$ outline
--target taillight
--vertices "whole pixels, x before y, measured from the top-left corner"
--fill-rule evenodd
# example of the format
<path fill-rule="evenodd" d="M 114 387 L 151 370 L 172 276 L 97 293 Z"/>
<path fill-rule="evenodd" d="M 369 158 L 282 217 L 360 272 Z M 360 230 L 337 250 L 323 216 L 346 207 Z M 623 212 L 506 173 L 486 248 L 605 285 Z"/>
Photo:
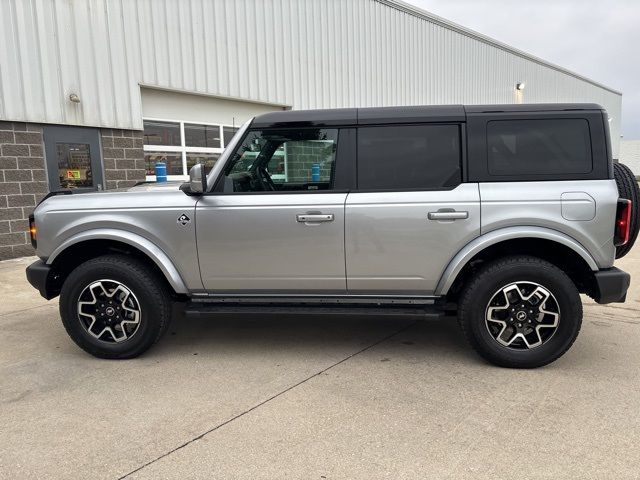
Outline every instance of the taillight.
<path fill-rule="evenodd" d="M 620 246 L 624 245 L 629 241 L 630 235 L 632 204 L 631 200 L 625 199 L 619 199 L 617 206 L 615 227 L 614 240 L 614 246 Z"/>
<path fill-rule="evenodd" d="M 37 232 L 35 222 L 34 214 L 30 214 L 29 217 L 29 230 L 31 241 L 32 246 L 37 249 L 37 240 L 36 236 Z"/>

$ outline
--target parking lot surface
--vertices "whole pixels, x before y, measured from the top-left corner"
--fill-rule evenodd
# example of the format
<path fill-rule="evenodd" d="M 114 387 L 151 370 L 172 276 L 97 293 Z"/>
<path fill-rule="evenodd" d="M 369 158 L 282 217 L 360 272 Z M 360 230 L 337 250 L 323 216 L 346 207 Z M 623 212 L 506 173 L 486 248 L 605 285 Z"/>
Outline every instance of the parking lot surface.
<path fill-rule="evenodd" d="M 426 321 L 415 318 L 361 317 L 222 316 L 205 320 L 176 320 L 162 341 L 141 358 L 125 361 L 106 361 L 93 358 L 76 347 L 67 336 L 60 321 L 56 300 L 47 303 L 27 283 L 23 271 L 32 258 L 0 262 L 0 478 L 145 478 L 303 479 L 498 478 L 640 478 L 640 247 L 617 264 L 632 274 L 632 289 L 626 303 L 600 307 L 587 299 L 582 332 L 572 349 L 557 362 L 538 370 L 507 370 L 487 365 L 466 346 L 453 318 Z"/>

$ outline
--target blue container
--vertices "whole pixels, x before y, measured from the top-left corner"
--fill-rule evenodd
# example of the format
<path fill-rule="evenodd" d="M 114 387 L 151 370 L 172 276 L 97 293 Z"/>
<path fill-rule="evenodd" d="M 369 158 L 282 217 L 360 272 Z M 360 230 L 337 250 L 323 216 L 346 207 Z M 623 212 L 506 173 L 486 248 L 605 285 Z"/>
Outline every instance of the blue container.
<path fill-rule="evenodd" d="M 163 162 L 156 162 L 155 165 L 156 182 L 160 183 L 161 182 L 167 182 L 167 173 L 166 164 Z"/>
<path fill-rule="evenodd" d="M 320 182 L 320 164 L 317 163 L 313 163 L 311 167 L 311 181 L 315 183 Z"/>

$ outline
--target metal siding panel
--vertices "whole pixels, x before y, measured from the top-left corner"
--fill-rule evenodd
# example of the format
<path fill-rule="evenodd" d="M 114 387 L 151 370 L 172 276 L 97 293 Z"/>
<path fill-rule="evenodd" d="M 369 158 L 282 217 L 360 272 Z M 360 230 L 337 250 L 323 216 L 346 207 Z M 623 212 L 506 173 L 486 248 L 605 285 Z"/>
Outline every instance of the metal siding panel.
<path fill-rule="evenodd" d="M 207 92 L 207 80 L 209 60 L 205 51 L 205 28 L 204 6 L 204 0 L 192 0 L 190 4 L 190 17 L 192 28 L 192 51 L 193 61 L 194 89 L 198 92 Z"/>
<path fill-rule="evenodd" d="M 178 3 L 179 18 L 178 16 L 179 25 L 180 47 L 180 62 L 182 74 L 182 87 L 184 90 L 197 91 L 196 86 L 195 63 L 194 58 L 195 38 L 194 23 L 195 19 L 192 14 L 192 0 L 183 0 Z M 198 63 L 204 63 L 202 58 L 198 58 Z"/>
<path fill-rule="evenodd" d="M 116 118 L 116 123 L 124 128 L 133 128 L 134 124 L 131 115 L 133 107 L 135 93 L 131 87 L 133 78 L 138 78 L 136 69 L 131 63 L 129 58 L 138 52 L 135 38 L 130 45 L 126 42 L 128 35 L 125 26 L 122 0 L 117 1 L 109 1 L 106 6 L 109 13 L 107 20 L 108 39 L 110 43 L 110 67 L 112 71 L 113 91 L 113 102 Z"/>
<path fill-rule="evenodd" d="M 82 118 L 79 104 L 74 104 L 68 101 L 69 95 L 74 92 L 79 94 L 82 99 L 82 93 L 80 87 L 80 73 L 78 63 L 77 52 L 75 46 L 75 28 L 73 20 L 73 12 L 70 3 L 60 2 L 56 2 L 54 12 L 54 20 L 56 27 L 57 51 L 60 75 L 62 86 L 61 123 L 82 124 Z M 97 108 L 94 102 L 93 108 Z M 90 106 L 87 101 L 88 109 Z"/>
<path fill-rule="evenodd" d="M 153 55 L 155 67 L 155 85 L 162 86 L 170 86 L 171 82 L 169 77 L 171 68 L 169 54 L 169 33 L 166 25 L 165 4 L 164 0 L 149 0 L 149 7 L 146 13 L 151 14 L 143 19 L 140 28 L 148 28 L 152 33 L 153 51 Z M 145 83 L 154 83 L 145 80 Z"/>
<path fill-rule="evenodd" d="M 30 1 L 16 2 L 14 0 L 13 4 L 16 14 L 18 28 L 15 32 L 18 46 L 19 56 L 19 67 L 21 74 L 23 85 L 23 108 L 28 108 L 33 109 L 29 112 L 36 118 L 43 119 L 45 115 L 43 104 L 42 75 L 41 64 L 38 57 L 39 52 L 37 39 L 35 34 L 36 28 L 35 19 L 32 2 Z"/>
<path fill-rule="evenodd" d="M 99 108 L 97 112 L 92 111 L 89 105 L 81 103 L 83 113 L 87 118 L 86 124 L 119 124 L 117 103 L 121 100 L 116 91 L 115 66 L 112 61 L 114 43 L 119 43 L 109 30 L 109 17 L 107 13 L 107 0 L 94 0 L 89 12 L 89 18 L 79 19 L 79 21 L 84 21 L 87 29 L 83 37 L 77 38 L 78 42 L 86 42 L 94 45 L 94 55 L 92 61 L 84 58 L 78 53 L 78 60 L 80 72 L 84 72 L 88 68 L 94 67 L 97 80 L 96 94 Z M 123 53 L 117 50 L 116 55 L 121 58 Z M 128 109 L 128 102 L 121 110 Z"/>
<path fill-rule="evenodd" d="M 139 43 L 141 66 L 141 76 L 137 77 L 141 82 L 149 84 L 158 84 L 158 66 L 156 62 L 156 44 L 154 40 L 154 29 L 146 26 L 150 22 L 153 26 L 153 21 L 151 9 L 151 0 L 141 0 L 137 2 L 132 2 L 136 9 L 136 23 L 128 28 L 134 28 L 139 39 Z"/>
<path fill-rule="evenodd" d="M 525 81 L 524 102 L 599 102 L 610 112 L 612 137 L 617 141 L 620 129 L 621 95 L 562 70 L 425 15 L 410 13 L 390 0 L 91 0 L 84 2 L 61 0 L 9 0 L 0 20 L 0 115 L 5 119 L 129 128 L 141 128 L 140 83 L 152 86 L 289 105 L 295 108 L 454 103 L 514 103 L 516 82 Z M 81 104 L 73 104 L 67 100 L 71 91 L 80 94 Z M 618 141 L 612 142 L 617 156 Z"/>
<path fill-rule="evenodd" d="M 24 84 L 22 80 L 23 72 L 20 66 L 20 51 L 18 47 L 17 33 L 18 21 L 14 2 L 10 2 L 0 19 L 2 29 L 0 36 L 3 46 L 0 50 L 0 75 L 2 98 L 0 105 L 0 112 L 2 112 L 4 118 L 19 118 L 26 115 Z"/>
<path fill-rule="evenodd" d="M 100 36 L 96 27 L 92 23 L 94 19 L 101 19 L 105 16 L 91 14 L 91 10 L 97 7 L 87 2 L 70 4 L 73 23 L 75 27 L 70 30 L 70 45 L 78 71 L 83 73 L 76 78 L 77 89 L 65 91 L 65 101 L 69 102 L 67 97 L 72 93 L 77 93 L 81 103 L 74 105 L 80 122 L 90 124 L 98 124 L 102 117 L 101 113 L 106 106 L 104 91 L 108 84 L 103 77 L 98 81 L 98 68 L 97 63 L 103 61 L 106 55 L 104 43 L 93 41 L 96 35 Z M 104 68 L 100 73 L 103 75 L 111 73 Z M 106 34 L 101 37 L 106 38 Z M 87 106 L 85 115 L 85 105 Z"/>
<path fill-rule="evenodd" d="M 57 61 L 56 46 L 56 36 L 55 25 L 52 21 L 53 13 L 51 2 L 44 0 L 36 0 L 34 7 L 34 15 L 36 19 L 36 27 L 38 60 L 41 65 L 40 87 L 43 93 L 44 116 L 41 120 L 50 122 L 54 119 L 61 121 L 61 110 L 64 97 L 59 74 L 59 66 Z M 4 49 L 0 49 L 0 55 Z M 0 64 L 4 63 L 0 59 Z"/>
<path fill-rule="evenodd" d="M 179 0 L 165 0 L 162 20 L 163 24 L 155 25 L 166 37 L 167 53 L 168 60 L 167 64 L 168 68 L 168 82 L 166 86 L 173 88 L 184 89 L 184 84 L 181 41 L 182 41 L 179 19 Z"/>

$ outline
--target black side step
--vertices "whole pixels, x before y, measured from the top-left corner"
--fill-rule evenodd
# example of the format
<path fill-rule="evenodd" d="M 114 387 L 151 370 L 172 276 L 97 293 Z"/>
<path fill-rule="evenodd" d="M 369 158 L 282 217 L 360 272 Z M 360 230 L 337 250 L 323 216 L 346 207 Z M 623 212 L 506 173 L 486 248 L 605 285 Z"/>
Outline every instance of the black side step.
<path fill-rule="evenodd" d="M 271 315 L 275 314 L 286 315 L 365 315 L 386 316 L 416 316 L 432 318 L 444 316 L 444 312 L 442 308 L 435 305 L 429 305 L 417 307 L 414 305 L 405 307 L 377 305 L 365 306 L 361 304 L 347 305 L 318 305 L 272 304 L 267 303 L 258 305 L 254 304 L 238 303 L 234 304 L 190 301 L 186 304 L 184 312 L 187 318 L 199 318 L 221 314 L 259 314 Z"/>

